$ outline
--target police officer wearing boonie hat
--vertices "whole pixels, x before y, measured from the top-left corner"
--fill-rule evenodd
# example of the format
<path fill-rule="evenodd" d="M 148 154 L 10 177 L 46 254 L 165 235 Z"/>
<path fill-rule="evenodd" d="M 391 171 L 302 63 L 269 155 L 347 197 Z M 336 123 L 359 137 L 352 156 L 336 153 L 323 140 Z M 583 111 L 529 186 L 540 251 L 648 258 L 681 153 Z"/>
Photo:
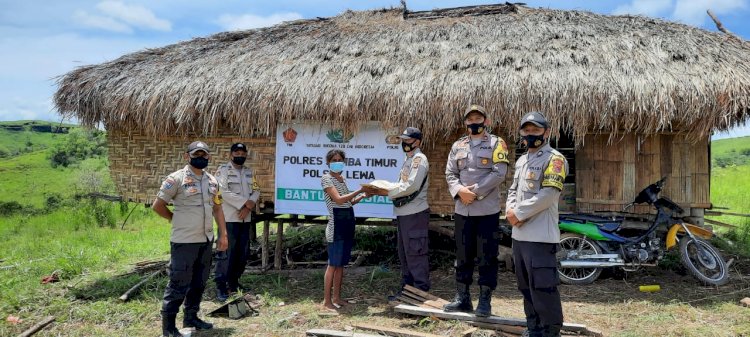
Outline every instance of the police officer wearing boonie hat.
<path fill-rule="evenodd" d="M 560 239 L 558 205 L 559 199 L 568 170 L 568 163 L 562 154 L 549 145 L 550 130 L 546 119 L 540 112 L 530 112 L 523 117 L 519 125 L 522 142 L 529 150 L 516 161 L 513 183 L 509 190 L 506 205 L 506 216 L 512 227 L 513 255 L 518 287 L 524 298 L 524 310 L 526 315 L 528 336 L 559 336 L 563 321 L 563 316 L 560 297 L 557 287 L 559 283 L 556 255 Z"/>
<path fill-rule="evenodd" d="M 410 285 L 425 291 L 430 289 L 428 253 L 428 230 L 430 211 L 427 199 L 427 193 L 429 186 L 428 178 L 429 164 L 426 156 L 420 149 L 423 137 L 422 133 L 417 127 L 407 127 L 400 136 L 402 149 L 406 155 L 396 187 L 388 191 L 376 189 L 365 188 L 366 192 L 371 194 L 386 195 L 393 201 L 397 227 L 397 244 L 402 276 L 401 289 L 406 285 Z"/>
<path fill-rule="evenodd" d="M 497 264 L 500 203 L 499 187 L 505 176 L 509 162 L 507 145 L 500 137 L 490 134 L 486 129 L 489 121 L 485 108 L 472 104 L 463 114 L 463 120 L 469 134 L 456 141 L 451 148 L 445 172 L 451 195 L 455 200 L 456 273 L 457 291 L 456 296 L 452 302 L 444 306 L 445 311 L 455 311 L 472 312 L 472 306 L 469 288 L 473 280 L 472 276 L 475 263 L 478 267 L 480 294 L 475 314 L 484 317 L 491 315 L 491 295 L 497 284 Z"/>
<path fill-rule="evenodd" d="M 240 290 L 239 280 L 245 269 L 247 261 L 247 249 L 250 239 L 254 237 L 255 232 L 254 228 L 255 224 L 251 221 L 251 214 L 254 209 L 260 194 L 260 189 L 251 168 L 244 165 L 248 155 L 248 149 L 244 143 L 236 143 L 230 146 L 229 162 L 219 166 L 215 175 L 220 187 L 223 200 L 222 207 L 226 222 L 229 244 L 227 251 L 217 253 L 214 276 L 217 289 L 217 299 L 221 302 L 225 301 L 230 293 L 235 293 Z"/>
<path fill-rule="evenodd" d="M 169 282 L 165 290 L 162 306 L 162 328 L 163 336 L 182 336 L 176 326 L 175 321 L 180 305 L 184 304 L 184 313 L 183 326 L 204 330 L 211 329 L 213 325 L 197 318 L 202 296 L 210 271 L 212 243 L 214 238 L 213 219 L 217 222 L 219 235 L 217 250 L 222 251 L 227 249 L 228 242 L 225 222 L 221 205 L 222 201 L 218 183 L 214 176 L 205 171 L 210 159 L 210 153 L 207 145 L 199 140 L 190 144 L 183 158 L 189 163 L 183 168 L 170 174 L 163 182 L 152 207 L 157 214 L 171 222 L 169 278 Z M 171 202 L 175 207 L 171 212 L 166 205 Z"/>

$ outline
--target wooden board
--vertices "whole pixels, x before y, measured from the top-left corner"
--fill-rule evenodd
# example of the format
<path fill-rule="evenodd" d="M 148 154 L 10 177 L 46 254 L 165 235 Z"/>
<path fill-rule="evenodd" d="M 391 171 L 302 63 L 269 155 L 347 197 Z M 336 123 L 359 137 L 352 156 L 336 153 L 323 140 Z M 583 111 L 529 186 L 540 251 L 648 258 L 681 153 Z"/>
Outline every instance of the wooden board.
<path fill-rule="evenodd" d="M 426 333 L 397 328 L 385 327 L 374 325 L 372 324 L 361 323 L 357 324 L 352 324 L 353 327 L 365 330 L 373 331 L 377 332 L 384 333 L 389 336 L 400 337 L 440 337 L 442 336 L 433 334 L 429 333 Z"/>
<path fill-rule="evenodd" d="M 306 331 L 306 336 L 325 337 L 382 337 L 382 335 L 378 335 L 370 334 L 360 333 L 349 331 L 343 331 L 324 329 L 311 329 Z"/>
<path fill-rule="evenodd" d="M 406 305 L 398 305 L 393 309 L 397 312 L 421 316 L 432 316 L 440 318 L 467 321 L 473 321 L 487 323 L 517 326 L 526 326 L 526 320 L 500 317 L 498 316 L 480 317 L 470 313 L 456 312 L 444 312 L 443 310 L 423 308 Z M 585 325 L 569 323 L 564 323 L 563 328 L 568 331 L 579 331 L 584 332 L 588 330 Z"/>

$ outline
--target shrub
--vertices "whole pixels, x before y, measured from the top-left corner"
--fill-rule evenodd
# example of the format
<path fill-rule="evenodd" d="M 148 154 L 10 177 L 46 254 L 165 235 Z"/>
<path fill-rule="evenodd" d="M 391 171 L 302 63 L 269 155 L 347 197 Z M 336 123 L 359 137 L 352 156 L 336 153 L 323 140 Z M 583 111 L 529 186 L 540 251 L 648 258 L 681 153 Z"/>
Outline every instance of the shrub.
<path fill-rule="evenodd" d="M 99 130 L 77 129 L 72 130 L 65 139 L 64 141 L 57 143 L 50 149 L 49 156 L 52 167 L 56 167 L 61 166 L 66 167 L 87 158 L 101 156 L 107 154 L 106 141 L 106 136 L 105 132 Z"/>

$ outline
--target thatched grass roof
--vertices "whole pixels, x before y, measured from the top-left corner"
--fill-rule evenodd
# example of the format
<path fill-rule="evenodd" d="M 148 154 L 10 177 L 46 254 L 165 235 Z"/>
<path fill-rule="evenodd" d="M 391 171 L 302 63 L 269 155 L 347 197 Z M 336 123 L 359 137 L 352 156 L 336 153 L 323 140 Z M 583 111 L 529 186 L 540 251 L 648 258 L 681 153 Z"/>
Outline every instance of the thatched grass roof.
<path fill-rule="evenodd" d="M 408 13 L 399 9 L 345 12 L 336 17 L 288 22 L 268 28 L 216 34 L 159 48 L 132 53 L 106 63 L 81 67 L 59 78 L 55 101 L 58 110 L 88 125 L 104 122 L 107 127 L 143 128 L 148 134 L 183 133 L 211 134 L 223 125 L 229 125 L 241 136 L 271 135 L 277 122 L 311 119 L 349 127 L 367 120 L 380 120 L 391 126 L 419 125 L 430 138 L 444 137 L 460 125 L 461 112 L 472 102 L 487 106 L 495 122 L 514 128 L 521 115 L 533 109 L 545 112 L 553 124 L 579 137 L 590 130 L 649 133 L 672 131 L 706 133 L 726 129 L 745 121 L 750 113 L 750 43 L 719 33 L 715 33 L 681 24 L 637 16 L 607 16 L 581 11 L 531 9 L 514 5 L 493 5 Z"/>

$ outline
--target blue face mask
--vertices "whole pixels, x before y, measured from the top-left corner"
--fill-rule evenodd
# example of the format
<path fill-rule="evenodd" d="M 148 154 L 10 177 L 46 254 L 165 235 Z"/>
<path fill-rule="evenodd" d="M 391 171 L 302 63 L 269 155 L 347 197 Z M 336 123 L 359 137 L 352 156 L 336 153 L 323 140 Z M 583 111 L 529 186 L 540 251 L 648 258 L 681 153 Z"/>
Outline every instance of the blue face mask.
<path fill-rule="evenodd" d="M 343 162 L 333 162 L 329 164 L 329 167 L 332 172 L 339 173 L 343 171 L 345 167 L 345 163 Z"/>

